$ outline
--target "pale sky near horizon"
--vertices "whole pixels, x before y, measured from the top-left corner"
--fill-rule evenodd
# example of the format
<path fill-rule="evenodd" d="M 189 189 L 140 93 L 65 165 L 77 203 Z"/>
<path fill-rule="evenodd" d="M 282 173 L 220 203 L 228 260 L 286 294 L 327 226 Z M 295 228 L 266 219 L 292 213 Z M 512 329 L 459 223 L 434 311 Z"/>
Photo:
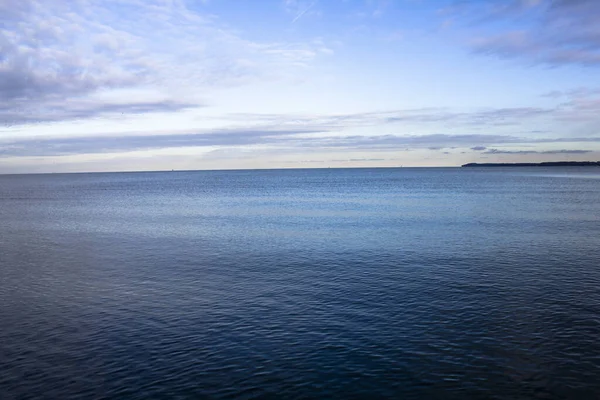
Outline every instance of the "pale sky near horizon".
<path fill-rule="evenodd" d="M 600 1 L 592 0 L 75 0 L 0 0 L 0 173 L 194 169 L 415 166 L 452 166 L 470 162 L 527 162 L 600 159 Z"/>

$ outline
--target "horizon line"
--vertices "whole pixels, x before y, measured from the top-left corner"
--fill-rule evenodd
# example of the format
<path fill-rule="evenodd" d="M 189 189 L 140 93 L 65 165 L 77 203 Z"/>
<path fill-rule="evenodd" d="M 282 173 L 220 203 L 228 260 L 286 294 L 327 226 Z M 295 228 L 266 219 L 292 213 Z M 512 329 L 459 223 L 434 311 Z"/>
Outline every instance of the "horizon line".
<path fill-rule="evenodd" d="M 19 175 L 40 175 L 63 174 L 75 174 L 128 173 L 141 173 L 174 172 L 211 172 L 234 171 L 256 171 L 299 170 L 313 170 L 344 169 L 390 169 L 443 168 L 461 168 L 461 165 L 453 165 L 451 166 L 374 166 L 370 167 L 364 166 L 358 166 L 354 167 L 350 166 L 344 167 L 306 167 L 262 168 L 231 168 L 209 169 L 176 169 L 154 170 L 133 170 L 111 171 L 77 171 L 55 172 L 22 172 L 6 173 L 0 172 L 0 176 Z"/>
<path fill-rule="evenodd" d="M 598 163 L 599 161 L 573 161 L 566 160 L 562 161 L 534 162 L 502 163 L 483 163 L 473 162 L 459 165 L 439 166 L 359 166 L 329 167 L 306 167 L 262 168 L 235 168 L 201 169 L 176 169 L 154 170 L 132 170 L 110 171 L 89 171 L 41 172 L 22 172 L 6 173 L 0 172 L 0 176 L 23 175 L 46 175 L 69 174 L 97 174 L 120 173 L 152 173 L 175 172 L 212 172 L 235 171 L 268 171 L 297 170 L 313 170 L 344 169 L 408 169 L 431 168 L 461 168 L 465 165 L 472 164 L 478 165 L 489 164 L 509 165 L 514 164 L 534 164 L 557 163 L 577 162 L 578 163 Z"/>

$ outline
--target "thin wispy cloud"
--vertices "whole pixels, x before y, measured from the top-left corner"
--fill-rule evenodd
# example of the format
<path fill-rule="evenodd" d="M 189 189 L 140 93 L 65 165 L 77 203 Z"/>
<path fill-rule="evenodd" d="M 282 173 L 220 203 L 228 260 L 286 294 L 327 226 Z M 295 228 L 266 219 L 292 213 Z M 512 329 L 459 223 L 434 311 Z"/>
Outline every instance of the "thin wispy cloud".
<path fill-rule="evenodd" d="M 124 103 L 87 100 L 72 101 L 68 100 L 51 100 L 39 105 L 36 109 L 31 105 L 24 105 L 20 107 L 12 106 L 0 107 L 0 123 L 7 127 L 56 122 L 63 122 L 73 120 L 87 120 L 101 118 L 124 118 L 134 115 L 153 113 L 174 113 L 188 109 L 199 108 L 201 104 L 180 102 L 174 100 L 122 102 Z"/>
<path fill-rule="evenodd" d="M 299 20 L 301 18 L 309 11 L 314 7 L 317 2 L 317 0 L 313 0 L 315 1 L 310 2 L 307 6 L 299 11 L 296 15 L 291 22 L 292 24 Z"/>
<path fill-rule="evenodd" d="M 56 156 L 80 154 L 107 153 L 114 153 L 167 148 L 196 147 L 219 147 L 242 146 L 271 143 L 275 141 L 284 141 L 286 136 L 299 134 L 316 133 L 311 130 L 284 130 L 268 129 L 258 130 L 236 129 L 222 129 L 208 132 L 196 133 L 174 133 L 149 135 L 144 133 L 115 136 L 100 135 L 98 136 L 66 137 L 30 140 L 7 141 L 0 144 L 0 155 L 9 156 Z"/>
<path fill-rule="evenodd" d="M 592 150 L 569 150 L 565 149 L 555 150 L 540 151 L 530 150 L 509 150 L 489 149 L 482 154 L 500 154 L 523 155 L 537 154 L 550 155 L 571 155 L 592 153 Z"/>
<path fill-rule="evenodd" d="M 409 123 L 430 124 L 442 123 L 462 128 L 467 128 L 477 126 L 518 126 L 527 122 L 533 122 L 547 120 L 551 121 L 568 119 L 584 121 L 600 121 L 600 97 L 576 97 L 552 107 L 509 107 L 468 110 L 459 110 L 451 108 L 426 108 L 393 110 L 340 114 L 263 114 L 241 113 L 228 115 L 228 119 L 243 121 L 259 121 L 263 123 L 286 126 L 292 125 L 301 126 L 318 126 L 330 128 L 336 128 L 379 126 L 390 124 L 396 124 L 400 125 Z"/>
<path fill-rule="evenodd" d="M 325 130 L 307 129 L 278 129 L 274 126 L 253 130 L 234 128 L 201 132 L 168 133 L 150 135 L 142 133 L 114 136 L 104 135 L 4 141 L 0 143 L 0 156 L 20 157 L 39 156 L 57 156 L 104 153 L 108 154 L 147 150 L 171 148 L 242 148 L 257 145 L 275 150 L 297 151 L 320 150 L 351 151 L 363 150 L 374 151 L 407 151 L 419 149 L 425 149 L 433 151 L 458 148 L 469 149 L 478 152 L 485 150 L 484 154 L 580 154 L 591 152 L 590 150 L 539 150 L 499 150 L 485 146 L 512 145 L 538 145 L 552 143 L 600 143 L 600 137 L 576 138 L 543 138 L 533 140 L 529 138 L 507 135 L 457 134 L 406 135 L 351 135 L 345 136 L 333 135 Z"/>

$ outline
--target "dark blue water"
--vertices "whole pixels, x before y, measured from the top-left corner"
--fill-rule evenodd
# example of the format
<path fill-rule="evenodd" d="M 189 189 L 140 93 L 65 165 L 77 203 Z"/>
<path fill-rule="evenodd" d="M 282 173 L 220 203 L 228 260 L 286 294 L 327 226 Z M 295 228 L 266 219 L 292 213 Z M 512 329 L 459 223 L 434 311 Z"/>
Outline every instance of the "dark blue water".
<path fill-rule="evenodd" d="M 135 398 L 505 398 L 600 398 L 600 168 L 499 168 L 495 169 L 384 169 L 236 171 L 0 176 L 0 399 Z"/>

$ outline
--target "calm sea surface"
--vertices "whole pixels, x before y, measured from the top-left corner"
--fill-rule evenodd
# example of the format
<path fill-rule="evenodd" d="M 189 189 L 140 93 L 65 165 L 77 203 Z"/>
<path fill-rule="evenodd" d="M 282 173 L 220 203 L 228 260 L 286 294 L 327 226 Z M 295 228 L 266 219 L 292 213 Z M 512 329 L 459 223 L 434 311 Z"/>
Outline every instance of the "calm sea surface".
<path fill-rule="evenodd" d="M 131 173 L 0 176 L 0 399 L 137 398 L 437 398 L 441 399 L 600 398 L 600 167 L 540 168 L 354 169 Z"/>

